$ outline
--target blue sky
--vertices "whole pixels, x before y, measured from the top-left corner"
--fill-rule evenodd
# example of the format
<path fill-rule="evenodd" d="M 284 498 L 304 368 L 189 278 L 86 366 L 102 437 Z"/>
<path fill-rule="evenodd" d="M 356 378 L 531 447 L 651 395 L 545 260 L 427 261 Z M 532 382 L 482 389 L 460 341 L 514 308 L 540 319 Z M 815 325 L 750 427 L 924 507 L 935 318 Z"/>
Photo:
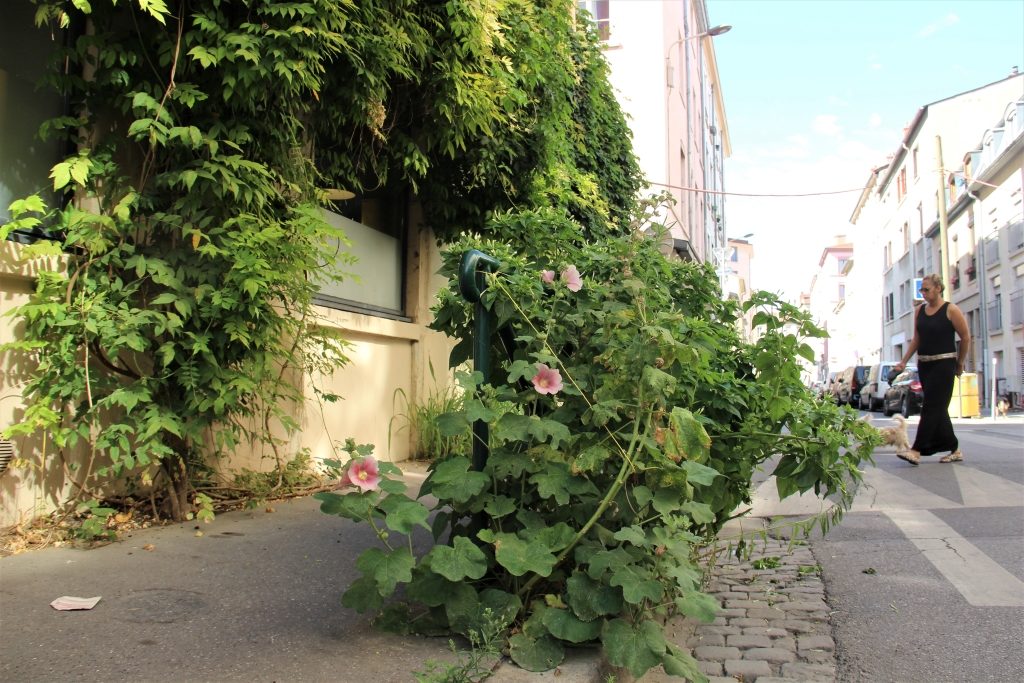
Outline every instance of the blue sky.
<path fill-rule="evenodd" d="M 862 188 L 872 167 L 883 163 L 901 142 L 902 131 L 921 106 L 1005 78 L 1015 65 L 1024 72 L 1024 0 L 707 0 L 709 24 L 732 24 L 731 32 L 714 38 L 733 156 L 725 162 L 726 191 L 741 193 L 823 193 Z M 849 220 L 860 191 L 803 198 L 762 198 L 730 196 L 726 199 L 727 234 L 732 238 L 752 233 L 755 255 L 751 280 L 754 288 L 780 292 L 790 301 L 807 290 L 822 250 L 840 234 L 853 235 Z"/>

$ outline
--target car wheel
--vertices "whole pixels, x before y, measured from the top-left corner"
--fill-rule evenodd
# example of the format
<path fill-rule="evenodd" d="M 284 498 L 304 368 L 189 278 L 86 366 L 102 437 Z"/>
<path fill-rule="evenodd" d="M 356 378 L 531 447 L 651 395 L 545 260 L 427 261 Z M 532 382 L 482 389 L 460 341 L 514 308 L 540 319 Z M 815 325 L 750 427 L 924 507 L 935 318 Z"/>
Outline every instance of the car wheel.
<path fill-rule="evenodd" d="M 893 414 L 889 407 L 888 401 L 884 398 L 882 402 L 883 413 L 885 417 L 889 417 Z"/>
<path fill-rule="evenodd" d="M 902 402 L 902 407 L 901 412 L 904 417 L 909 417 L 911 413 L 910 412 L 910 402 L 909 395 L 905 395 Z"/>

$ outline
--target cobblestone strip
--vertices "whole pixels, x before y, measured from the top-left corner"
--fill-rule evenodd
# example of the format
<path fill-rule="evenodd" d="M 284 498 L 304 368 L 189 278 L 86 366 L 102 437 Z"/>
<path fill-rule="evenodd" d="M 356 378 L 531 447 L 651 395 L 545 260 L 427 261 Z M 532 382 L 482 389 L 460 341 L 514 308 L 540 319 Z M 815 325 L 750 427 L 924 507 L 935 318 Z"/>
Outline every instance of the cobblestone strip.
<path fill-rule="evenodd" d="M 831 635 L 829 611 L 816 561 L 807 545 L 789 546 L 788 541 L 756 539 L 750 542 L 754 551 L 742 561 L 732 557 L 721 558 L 712 573 L 710 591 L 723 605 L 717 619 L 712 624 L 696 624 L 686 645 L 712 683 L 834 683 L 836 675 L 835 645 Z"/>

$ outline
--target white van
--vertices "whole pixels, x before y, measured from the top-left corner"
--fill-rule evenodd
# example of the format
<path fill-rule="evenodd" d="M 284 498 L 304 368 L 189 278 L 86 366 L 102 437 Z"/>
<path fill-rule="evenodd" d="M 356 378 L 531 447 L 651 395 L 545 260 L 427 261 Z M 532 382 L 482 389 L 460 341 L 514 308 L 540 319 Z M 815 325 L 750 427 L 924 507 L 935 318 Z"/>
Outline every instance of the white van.
<path fill-rule="evenodd" d="M 860 393 L 859 408 L 863 410 L 875 411 L 881 409 L 884 396 L 890 385 L 888 381 L 890 372 L 897 363 L 896 361 L 888 361 L 872 365 L 868 373 L 865 385 Z"/>

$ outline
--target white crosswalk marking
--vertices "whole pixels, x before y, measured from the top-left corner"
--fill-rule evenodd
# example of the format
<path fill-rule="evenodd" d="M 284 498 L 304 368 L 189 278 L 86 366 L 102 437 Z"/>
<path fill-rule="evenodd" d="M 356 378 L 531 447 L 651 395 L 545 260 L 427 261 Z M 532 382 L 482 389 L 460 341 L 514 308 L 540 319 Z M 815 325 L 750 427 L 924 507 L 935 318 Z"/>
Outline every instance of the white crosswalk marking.
<path fill-rule="evenodd" d="M 986 473 L 974 468 L 958 465 L 953 468 L 965 507 L 1007 507 L 1024 506 L 1024 486 L 998 476 Z"/>
<path fill-rule="evenodd" d="M 904 510 L 888 509 L 885 513 L 946 579 L 951 582 L 972 606 L 1024 607 L 1024 583 L 1008 572 L 932 513 L 925 510 Z"/>
<path fill-rule="evenodd" d="M 858 491 L 851 511 L 879 511 L 893 509 L 941 509 L 962 507 L 959 502 L 948 499 L 917 486 L 901 478 L 876 467 L 867 469 L 864 474 L 864 483 Z"/>

